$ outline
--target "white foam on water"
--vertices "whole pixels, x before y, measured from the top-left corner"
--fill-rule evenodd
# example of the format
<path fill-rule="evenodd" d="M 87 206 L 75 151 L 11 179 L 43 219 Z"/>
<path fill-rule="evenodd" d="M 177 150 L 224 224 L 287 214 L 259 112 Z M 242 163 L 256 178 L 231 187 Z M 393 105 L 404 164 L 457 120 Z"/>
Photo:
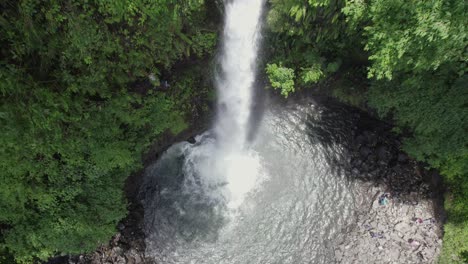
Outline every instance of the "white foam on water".
<path fill-rule="evenodd" d="M 238 151 L 224 151 L 214 138 L 203 138 L 197 146 L 186 145 L 185 153 L 185 159 L 183 168 L 185 177 L 183 190 L 188 196 L 198 198 L 203 203 L 225 206 L 232 214 L 241 205 L 247 194 L 253 190 L 265 179 L 264 171 L 259 154 L 248 147 Z"/>

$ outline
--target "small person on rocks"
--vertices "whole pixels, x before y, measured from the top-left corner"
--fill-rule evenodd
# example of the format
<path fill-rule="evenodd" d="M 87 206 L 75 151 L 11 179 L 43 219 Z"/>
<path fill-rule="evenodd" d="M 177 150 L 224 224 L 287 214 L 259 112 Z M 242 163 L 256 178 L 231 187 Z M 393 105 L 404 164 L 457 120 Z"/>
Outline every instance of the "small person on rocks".
<path fill-rule="evenodd" d="M 419 218 L 413 218 L 413 220 L 414 222 L 419 224 L 423 223 L 423 219 Z"/>
<path fill-rule="evenodd" d="M 386 205 L 390 202 L 388 201 L 389 195 L 386 193 L 385 193 L 380 196 L 378 201 L 379 205 Z"/>

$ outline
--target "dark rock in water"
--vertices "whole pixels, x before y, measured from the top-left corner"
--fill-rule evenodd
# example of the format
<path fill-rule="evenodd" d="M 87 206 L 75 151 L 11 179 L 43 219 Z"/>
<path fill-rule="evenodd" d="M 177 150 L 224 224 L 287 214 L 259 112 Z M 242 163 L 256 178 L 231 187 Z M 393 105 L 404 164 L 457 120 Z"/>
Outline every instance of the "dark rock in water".
<path fill-rule="evenodd" d="M 132 249 L 128 252 L 125 253 L 125 258 L 128 264 L 134 264 L 143 263 L 143 259 L 137 251 Z"/>
<path fill-rule="evenodd" d="M 371 176 L 375 178 L 376 177 L 379 175 L 379 170 L 375 169 L 370 172 L 370 174 L 373 175 Z"/>
<path fill-rule="evenodd" d="M 360 153 L 362 158 L 364 158 L 364 159 L 368 157 L 372 152 L 370 148 L 366 146 L 364 146 L 360 148 Z"/>
<path fill-rule="evenodd" d="M 369 131 L 364 131 L 364 133 L 363 133 L 366 138 L 368 145 L 374 147 L 372 146 L 376 146 L 378 141 L 377 136 L 373 133 Z"/>
<path fill-rule="evenodd" d="M 376 154 L 375 156 L 375 152 L 372 152 L 371 155 L 368 156 L 366 160 L 368 164 L 377 165 L 376 162 L 378 160 Z"/>
<path fill-rule="evenodd" d="M 397 164 L 396 166 L 392 167 L 392 169 L 396 174 L 397 175 L 401 175 L 403 172 L 403 170 L 400 165 Z"/>
<path fill-rule="evenodd" d="M 352 174 L 356 176 L 359 176 L 360 175 L 360 171 L 356 168 L 353 168 L 352 170 Z"/>
<path fill-rule="evenodd" d="M 398 162 L 402 163 L 406 163 L 408 161 L 408 157 L 407 155 L 403 153 L 399 153 L 398 156 L 397 161 L 398 159 Z"/>
<path fill-rule="evenodd" d="M 384 160 L 379 160 L 378 164 L 381 166 L 387 166 L 388 165 L 388 161 Z"/>
<path fill-rule="evenodd" d="M 69 259 L 69 257 L 67 256 L 58 256 L 60 257 L 55 257 L 49 260 L 46 264 L 60 264 L 67 263 Z"/>
<path fill-rule="evenodd" d="M 357 136 L 355 141 L 358 146 L 362 146 L 364 145 L 366 141 L 366 137 L 361 134 Z"/>
<path fill-rule="evenodd" d="M 364 172 L 368 172 L 370 169 L 370 167 L 365 163 L 364 162 L 361 166 L 361 171 Z"/>
<path fill-rule="evenodd" d="M 187 139 L 188 142 L 192 144 L 195 144 L 196 142 L 195 137 L 191 137 Z"/>
<path fill-rule="evenodd" d="M 390 153 L 389 152 L 385 146 L 382 145 L 378 147 L 376 153 L 377 151 L 377 156 L 379 160 L 379 161 L 383 161 L 385 162 L 389 161 L 390 157 Z"/>
<path fill-rule="evenodd" d="M 351 165 L 354 167 L 358 167 L 362 165 L 363 163 L 362 159 L 358 158 L 354 158 L 353 160 L 352 158 Z"/>

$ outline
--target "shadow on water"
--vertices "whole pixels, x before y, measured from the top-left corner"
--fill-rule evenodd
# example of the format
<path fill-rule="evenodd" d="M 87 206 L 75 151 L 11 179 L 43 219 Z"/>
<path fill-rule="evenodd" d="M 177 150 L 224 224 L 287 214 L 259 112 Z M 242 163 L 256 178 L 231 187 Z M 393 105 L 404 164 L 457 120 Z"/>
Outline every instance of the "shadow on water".
<path fill-rule="evenodd" d="M 261 84 L 261 81 L 257 80 L 254 86 L 253 94 L 252 99 L 251 113 L 249 123 L 248 141 L 253 142 L 260 126 L 261 121 L 265 113 L 266 109 L 267 96 L 267 92 Z"/>
<path fill-rule="evenodd" d="M 315 102 L 320 114 L 308 116 L 306 121 L 310 140 L 313 144 L 320 144 L 324 147 L 332 149 L 331 145 L 338 144 L 343 148 L 341 158 L 337 159 L 335 155 L 329 155 L 327 161 L 337 169 L 342 169 L 348 179 L 371 182 L 377 185 L 382 184 L 388 193 L 398 201 L 405 203 L 417 204 L 420 199 L 435 199 L 434 206 L 435 215 L 443 222 L 445 218 L 443 207 L 443 186 L 441 178 L 437 172 L 425 170 L 423 164 L 417 162 L 408 157 L 402 150 L 401 138 L 396 133 L 392 132 L 392 125 L 373 118 L 367 113 L 356 108 L 345 105 L 330 98 L 316 98 Z"/>

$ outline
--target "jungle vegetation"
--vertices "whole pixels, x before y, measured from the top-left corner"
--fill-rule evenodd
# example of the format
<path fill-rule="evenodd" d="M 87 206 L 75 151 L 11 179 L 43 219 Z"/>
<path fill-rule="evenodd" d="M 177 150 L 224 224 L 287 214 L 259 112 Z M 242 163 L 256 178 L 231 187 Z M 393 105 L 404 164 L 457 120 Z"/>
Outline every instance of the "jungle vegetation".
<path fill-rule="evenodd" d="M 123 191 L 124 179 L 142 166 L 141 156 L 155 139 L 167 130 L 177 134 L 188 126 L 195 112 L 207 109 L 199 104 L 212 98 L 206 61 L 212 58 L 218 41 L 220 2 L 215 0 L 17 0 L 0 1 L 0 128 L 0 263 L 31 263 L 61 254 L 77 254 L 92 250 L 101 243 L 106 243 L 114 233 L 116 224 L 126 215 L 127 205 Z M 370 107 L 376 110 L 381 117 L 394 120 L 396 133 L 404 133 L 404 150 L 414 158 L 441 172 L 447 187 L 446 202 L 448 221 L 445 226 L 444 246 L 440 263 L 468 262 L 468 151 L 467 2 L 459 0 L 404 1 L 398 0 L 269 0 L 266 17 L 265 38 L 268 43 L 266 73 L 271 87 L 286 96 L 303 89 L 314 89 L 315 85 L 332 78 L 344 80 L 344 85 L 333 90 L 333 95 L 348 103 Z M 348 76 L 359 76 L 360 82 L 347 81 Z"/>
<path fill-rule="evenodd" d="M 124 180 L 134 171 L 142 166 L 141 155 L 155 138 L 165 131 L 179 132 L 187 126 L 187 116 L 192 114 L 192 98 L 209 96 L 202 78 L 206 73 L 196 66 L 178 73 L 178 78 L 167 82 L 172 68 L 182 61 L 200 61 L 205 57 L 210 57 L 216 45 L 218 23 L 207 16 L 214 9 L 202 0 L 163 0 L 159 1 L 109 0 L 70 0 L 64 1 L 20 0 L 0 1 L 0 101 L 1 144 L 0 158 L 0 264 L 13 260 L 19 263 L 30 263 L 64 253 L 75 254 L 92 250 L 115 234 L 116 225 L 126 214 L 126 202 L 123 191 Z"/>
<path fill-rule="evenodd" d="M 442 175 L 448 190 L 445 199 L 445 208 L 448 214 L 448 220 L 444 227 L 445 231 L 443 252 L 440 258 L 441 263 L 468 263 L 468 77 L 467 2 L 458 0 L 405 1 L 401 0 L 271 0 L 267 18 L 271 59 L 265 68 L 272 89 L 278 89 L 285 96 L 296 90 L 309 87 L 328 78 L 342 78 L 343 87 L 335 87 L 332 95 L 348 103 L 372 107 L 383 118 L 391 119 L 396 124 L 395 131 L 404 135 L 404 150 L 414 158 L 427 164 L 427 168 L 436 168 Z M 358 84 L 346 76 L 362 75 Z"/>

